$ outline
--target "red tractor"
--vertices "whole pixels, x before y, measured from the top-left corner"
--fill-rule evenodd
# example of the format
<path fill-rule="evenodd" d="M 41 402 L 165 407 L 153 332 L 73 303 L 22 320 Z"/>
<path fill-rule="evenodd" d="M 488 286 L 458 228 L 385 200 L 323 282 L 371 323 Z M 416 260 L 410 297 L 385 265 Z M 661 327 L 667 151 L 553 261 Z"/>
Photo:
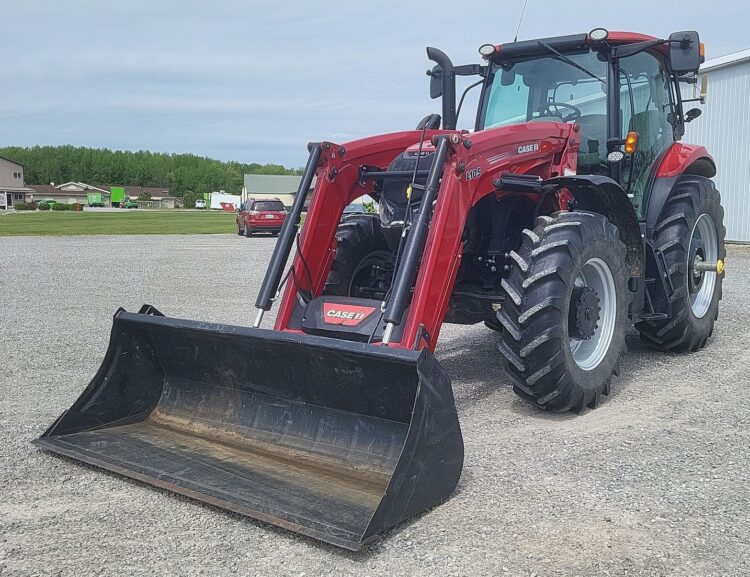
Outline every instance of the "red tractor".
<path fill-rule="evenodd" d="M 496 331 L 516 394 L 543 410 L 583 412 L 609 393 L 631 322 L 647 344 L 662 350 L 692 352 L 706 345 L 718 314 L 725 254 L 723 212 L 714 182 L 715 163 L 704 147 L 680 143 L 685 127 L 701 110 L 687 110 L 681 87 L 696 83 L 703 50 L 696 32 L 678 32 L 666 39 L 595 29 L 591 33 L 480 47 L 483 63 L 455 67 L 444 53 L 429 47 L 431 96 L 442 98 L 442 115 L 428 115 L 415 129 L 346 143 L 314 142 L 293 206 L 284 223 L 257 300 L 255 329 L 166 318 L 148 305 L 137 314 L 118 311 L 103 367 L 78 401 L 36 442 L 45 448 L 354 550 L 383 530 L 448 498 L 458 482 L 463 462 L 463 444 L 449 380 L 433 356 L 442 323 L 484 323 Z M 481 93 L 473 131 L 457 130 L 456 76 L 476 76 Z M 377 200 L 380 213 L 340 218 L 347 204 L 366 194 Z M 263 314 L 279 301 L 274 330 L 260 330 Z M 298 226 L 310 184 L 318 176 L 304 228 Z"/>

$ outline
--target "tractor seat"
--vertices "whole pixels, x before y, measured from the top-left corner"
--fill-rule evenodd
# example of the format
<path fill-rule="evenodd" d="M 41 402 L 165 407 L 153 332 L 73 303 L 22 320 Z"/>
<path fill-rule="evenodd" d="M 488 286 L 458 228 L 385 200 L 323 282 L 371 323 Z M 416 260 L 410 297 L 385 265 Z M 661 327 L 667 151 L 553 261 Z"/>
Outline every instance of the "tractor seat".
<path fill-rule="evenodd" d="M 579 128 L 580 140 L 580 144 L 578 156 L 578 172 L 582 174 L 594 174 L 602 172 L 602 165 L 606 160 L 607 148 L 606 144 L 607 126 L 607 114 L 592 114 L 582 116 L 575 122 Z"/>
<path fill-rule="evenodd" d="M 663 136 L 661 122 L 662 118 L 658 110 L 646 110 L 633 115 L 630 123 L 631 129 L 639 134 L 639 148 L 652 148 Z"/>

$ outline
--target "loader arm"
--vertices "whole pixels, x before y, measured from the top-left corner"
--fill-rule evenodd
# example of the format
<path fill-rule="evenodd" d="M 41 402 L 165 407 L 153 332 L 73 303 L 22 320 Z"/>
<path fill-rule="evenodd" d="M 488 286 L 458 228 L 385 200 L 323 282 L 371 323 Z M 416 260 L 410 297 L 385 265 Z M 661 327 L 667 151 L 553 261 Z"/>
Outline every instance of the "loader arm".
<path fill-rule="evenodd" d="M 373 182 L 360 182 L 360 166 L 376 166 L 385 169 L 394 156 L 421 138 L 421 131 L 414 130 L 372 137 L 341 145 L 322 142 L 323 152 L 316 170 L 317 180 L 308 212 L 299 239 L 299 250 L 292 263 L 294 273 L 283 288 L 283 293 L 274 329 L 281 331 L 298 331 L 290 328 L 290 320 L 300 289 L 315 295 L 321 295 L 329 269 L 332 255 L 335 248 L 335 233 L 345 207 L 354 199 L 372 192 Z M 428 139 L 441 131 L 427 131 Z"/>
<path fill-rule="evenodd" d="M 424 347 L 434 351 L 462 257 L 462 238 L 469 210 L 483 197 L 493 193 L 501 195 L 494 181 L 503 173 L 534 175 L 544 179 L 563 174 L 565 169 L 575 170 L 577 137 L 571 125 L 558 122 L 545 122 L 512 127 L 501 127 L 474 134 L 457 131 L 427 131 L 424 147 L 434 152 L 434 142 L 442 136 L 447 136 L 448 152 L 439 174 L 439 186 L 428 225 L 426 237 L 417 254 L 415 275 L 402 281 L 412 290 L 409 307 L 399 322 L 401 329 L 388 346 L 417 350 Z M 362 167 L 377 167 L 383 171 L 397 154 L 420 142 L 422 131 L 411 131 L 369 138 L 341 145 L 325 143 L 317 170 L 318 179 L 300 240 L 300 249 L 291 265 L 295 271 L 287 280 L 274 329 L 281 331 L 301 332 L 292 317 L 299 306 L 300 292 L 318 298 L 322 293 L 336 248 L 335 235 L 344 207 L 356 198 L 372 192 L 372 182 L 362 179 Z M 395 293 L 398 288 L 398 269 L 393 284 Z M 406 256 L 401 263 L 409 265 Z M 388 310 L 383 320 L 388 321 Z"/>

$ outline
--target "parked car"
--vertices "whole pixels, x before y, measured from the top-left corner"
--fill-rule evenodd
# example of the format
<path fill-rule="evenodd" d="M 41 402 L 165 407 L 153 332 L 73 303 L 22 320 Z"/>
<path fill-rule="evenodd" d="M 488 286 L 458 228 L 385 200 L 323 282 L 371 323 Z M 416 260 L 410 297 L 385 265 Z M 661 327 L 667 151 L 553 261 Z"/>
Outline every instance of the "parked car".
<path fill-rule="evenodd" d="M 121 206 L 126 209 L 137 209 L 138 207 L 138 202 L 135 200 L 130 199 L 126 201 L 121 205 Z"/>
<path fill-rule="evenodd" d="M 258 232 L 267 232 L 277 236 L 287 216 L 287 212 L 284 205 L 279 199 L 265 200 L 258 200 L 251 198 L 241 204 L 236 213 L 237 234 L 249 237 Z"/>
<path fill-rule="evenodd" d="M 198 209 L 205 209 L 206 207 L 206 201 L 202 199 L 200 199 L 195 201 L 195 208 Z"/>

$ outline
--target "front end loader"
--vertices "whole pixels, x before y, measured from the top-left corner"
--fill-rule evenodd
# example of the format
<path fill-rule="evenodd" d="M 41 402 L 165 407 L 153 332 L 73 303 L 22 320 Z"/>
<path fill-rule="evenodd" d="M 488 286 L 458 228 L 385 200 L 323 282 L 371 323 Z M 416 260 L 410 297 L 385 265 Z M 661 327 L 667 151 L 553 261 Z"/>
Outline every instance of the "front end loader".
<path fill-rule="evenodd" d="M 682 89 L 696 83 L 703 50 L 696 32 L 677 32 L 667 39 L 595 29 L 591 33 L 480 47 L 483 63 L 456 67 L 442 51 L 429 48 L 431 96 L 442 98 L 442 113 L 429 115 L 415 129 L 343 143 L 313 142 L 295 200 L 282 228 L 255 304 L 258 313 L 252 329 L 168 318 L 151 306 L 115 313 L 109 348 L 99 371 L 78 400 L 36 442 L 41 448 L 349 549 L 356 549 L 405 519 L 447 500 L 458 483 L 463 463 L 463 444 L 450 381 L 433 355 L 443 322 L 486 325 L 495 332 L 515 393 L 543 410 L 582 412 L 595 407 L 610 390 L 625 343 L 625 328 L 633 322 L 645 343 L 662 350 L 693 351 L 705 345 L 717 318 L 724 264 L 723 212 L 712 180 L 716 165 L 704 147 L 681 144 L 685 123 L 699 116 L 695 109 L 685 113 Z M 477 77 L 481 92 L 473 131 L 457 129 L 456 77 Z M 378 201 L 378 213 L 341 217 L 346 206 L 366 193 Z M 318 176 L 303 228 L 299 224 L 313 177 Z M 277 303 L 274 329 L 262 328 L 264 315 Z"/>

